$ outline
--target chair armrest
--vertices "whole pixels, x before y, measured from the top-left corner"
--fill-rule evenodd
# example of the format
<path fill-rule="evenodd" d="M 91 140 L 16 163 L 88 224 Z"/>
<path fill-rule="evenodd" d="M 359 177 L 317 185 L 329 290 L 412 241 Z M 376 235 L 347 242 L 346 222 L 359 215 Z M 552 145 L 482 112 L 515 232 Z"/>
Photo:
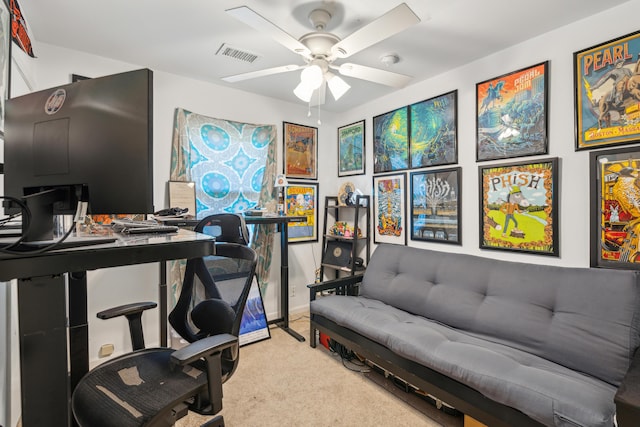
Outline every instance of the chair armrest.
<path fill-rule="evenodd" d="M 353 289 L 354 291 L 355 286 L 363 280 L 363 274 L 357 274 L 359 275 L 348 276 L 336 279 L 307 285 L 310 291 L 310 301 L 315 301 L 316 293 L 327 290 L 333 290 L 340 291 L 341 294 L 350 295 L 354 294 Z"/>
<path fill-rule="evenodd" d="M 119 306 L 108 309 L 97 313 L 96 316 L 101 319 L 109 319 L 120 316 L 125 316 L 141 312 L 150 309 L 157 307 L 157 303 L 153 302 L 136 302 L 138 303 L 133 303 Z"/>
<path fill-rule="evenodd" d="M 616 406 L 616 414 L 618 426 L 623 427 L 640 425 L 640 351 L 636 351 L 629 368 L 614 398 Z"/>
<path fill-rule="evenodd" d="M 120 316 L 126 316 L 129 326 L 130 334 L 133 350 L 139 350 L 145 348 L 144 337 L 141 320 L 142 314 L 145 310 L 151 309 L 157 307 L 156 302 L 138 302 L 119 306 L 98 312 L 96 316 L 101 319 L 109 319 Z"/>
<path fill-rule="evenodd" d="M 223 380 L 222 375 L 222 351 L 238 345 L 238 337 L 228 334 L 218 334 L 194 342 L 172 353 L 170 359 L 173 364 L 183 366 L 204 358 L 206 363 L 207 387 L 208 403 L 198 402 L 198 407 L 197 412 L 210 415 L 218 413 L 222 408 L 222 384 Z"/>
<path fill-rule="evenodd" d="M 172 363 L 182 366 L 193 362 L 213 353 L 220 352 L 237 344 L 238 342 L 238 337 L 228 334 L 218 334 L 194 342 L 172 353 L 171 358 Z"/>

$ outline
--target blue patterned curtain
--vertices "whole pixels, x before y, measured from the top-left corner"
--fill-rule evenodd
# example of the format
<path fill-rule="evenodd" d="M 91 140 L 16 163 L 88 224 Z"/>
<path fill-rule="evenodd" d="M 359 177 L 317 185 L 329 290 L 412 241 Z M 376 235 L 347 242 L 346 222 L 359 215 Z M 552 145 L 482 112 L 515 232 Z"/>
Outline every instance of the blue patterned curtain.
<path fill-rule="evenodd" d="M 276 140 L 277 128 L 273 125 L 258 125 L 242 123 L 208 117 L 182 109 L 176 109 L 171 161 L 171 181 L 192 181 L 196 183 L 196 215 L 199 220 L 210 214 L 225 212 L 237 213 L 258 206 L 272 206 L 277 195 L 273 185 L 276 173 Z M 264 294 L 268 282 L 273 238 L 273 225 L 255 227 L 251 244 L 258 254 L 259 260 L 257 271 L 261 289 Z"/>

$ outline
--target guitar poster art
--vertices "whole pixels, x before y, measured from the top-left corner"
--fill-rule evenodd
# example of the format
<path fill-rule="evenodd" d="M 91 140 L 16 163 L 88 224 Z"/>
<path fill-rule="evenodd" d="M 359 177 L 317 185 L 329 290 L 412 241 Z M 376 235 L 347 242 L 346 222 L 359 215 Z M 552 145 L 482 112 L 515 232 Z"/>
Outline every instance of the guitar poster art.
<path fill-rule="evenodd" d="M 547 255 L 558 256 L 557 227 L 557 205 L 556 194 L 557 158 L 527 163 L 480 167 L 480 180 L 482 199 L 480 214 L 480 247 L 487 249 L 499 249 Z"/>
<path fill-rule="evenodd" d="M 591 182 L 593 187 L 591 204 L 595 214 L 592 218 L 592 253 L 591 266 L 602 267 L 640 269 L 640 188 L 638 184 L 640 180 L 640 153 L 637 148 L 613 151 L 601 151 L 591 154 L 592 176 Z"/>

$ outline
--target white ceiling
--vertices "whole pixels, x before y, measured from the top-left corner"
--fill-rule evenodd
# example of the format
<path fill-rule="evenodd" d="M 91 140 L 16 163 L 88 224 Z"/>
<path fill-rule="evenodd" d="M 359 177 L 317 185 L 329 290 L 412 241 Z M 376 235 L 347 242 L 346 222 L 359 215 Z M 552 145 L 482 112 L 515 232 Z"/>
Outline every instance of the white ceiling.
<path fill-rule="evenodd" d="M 289 64 L 303 64 L 302 58 L 276 42 L 225 13 L 227 9 L 246 5 L 296 38 L 313 31 L 307 16 L 310 11 L 323 5 L 334 14 L 326 30 L 344 38 L 399 4 L 402 0 L 344 0 L 340 1 L 270 0 L 20 0 L 21 8 L 31 30 L 37 55 L 38 42 L 60 46 L 217 84 L 296 103 L 303 103 L 291 93 L 299 81 L 299 71 L 263 77 L 238 83 L 224 83 L 221 77 Z M 386 69 L 413 76 L 412 83 L 429 78 L 559 27 L 623 3 L 627 0 L 404 0 L 421 20 L 419 24 L 348 58 L 348 62 L 384 69 L 379 57 L 393 52 L 400 57 L 400 62 Z M 337 102 L 328 96 L 323 110 L 341 112 L 391 92 L 392 88 L 348 77 L 343 77 L 353 88 Z M 260 58 L 251 64 L 215 54 L 223 43 L 258 54 Z"/>

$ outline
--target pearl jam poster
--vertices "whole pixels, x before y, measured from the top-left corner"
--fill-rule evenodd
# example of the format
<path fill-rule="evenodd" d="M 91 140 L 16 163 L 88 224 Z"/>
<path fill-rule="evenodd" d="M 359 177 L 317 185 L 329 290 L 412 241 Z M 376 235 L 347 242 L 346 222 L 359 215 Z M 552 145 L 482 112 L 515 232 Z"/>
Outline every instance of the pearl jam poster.
<path fill-rule="evenodd" d="M 558 158 L 551 158 L 537 161 L 505 165 L 479 166 L 479 177 L 481 197 L 480 222 L 480 248 L 514 251 L 554 256 L 559 256 L 558 243 L 557 194 Z"/>
<path fill-rule="evenodd" d="M 636 32 L 584 50 L 574 53 L 574 74 L 576 117 L 576 150 L 596 148 L 637 142 L 640 137 L 640 32 Z"/>
<path fill-rule="evenodd" d="M 590 157 L 591 207 L 591 267 L 640 269 L 640 147 L 627 148 L 612 150 L 603 150 L 592 152 Z"/>
<path fill-rule="evenodd" d="M 548 150 L 547 98 L 548 88 L 548 61 L 476 84 L 476 110 L 477 138 L 476 151 L 477 161 L 481 161 L 546 154 Z"/>

